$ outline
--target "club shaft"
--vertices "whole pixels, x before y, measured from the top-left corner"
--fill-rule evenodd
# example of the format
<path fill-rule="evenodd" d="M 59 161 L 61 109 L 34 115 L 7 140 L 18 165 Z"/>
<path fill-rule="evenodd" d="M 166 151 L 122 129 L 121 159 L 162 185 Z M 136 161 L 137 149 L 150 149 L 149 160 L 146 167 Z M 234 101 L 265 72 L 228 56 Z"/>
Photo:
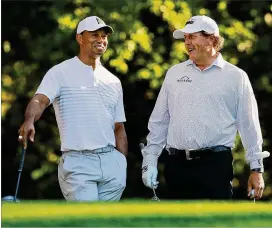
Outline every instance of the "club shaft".
<path fill-rule="evenodd" d="M 155 188 L 153 188 L 154 197 L 155 197 L 157 201 L 160 201 L 156 194 Z"/>
<path fill-rule="evenodd" d="M 19 166 L 18 173 L 18 177 L 16 187 L 14 198 L 14 202 L 16 202 L 17 198 L 17 196 L 19 188 L 20 183 L 21 175 L 23 169 L 25 156 L 26 150 L 26 146 L 24 146 L 22 150 L 22 155 Z"/>
<path fill-rule="evenodd" d="M 17 182 L 16 189 L 14 197 L 14 202 L 16 202 L 17 198 L 17 197 L 19 186 L 20 181 L 21 177 L 21 173 L 19 170 L 18 178 Z"/>
<path fill-rule="evenodd" d="M 153 193 L 155 197 L 157 197 L 156 194 L 154 187 L 153 189 Z"/>

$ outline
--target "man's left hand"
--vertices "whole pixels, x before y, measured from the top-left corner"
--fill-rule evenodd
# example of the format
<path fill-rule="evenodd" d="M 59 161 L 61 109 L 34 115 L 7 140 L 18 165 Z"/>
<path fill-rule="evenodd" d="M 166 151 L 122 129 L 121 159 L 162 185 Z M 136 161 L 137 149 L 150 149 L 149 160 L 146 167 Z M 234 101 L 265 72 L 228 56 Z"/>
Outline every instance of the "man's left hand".
<path fill-rule="evenodd" d="M 262 196 L 264 188 L 264 181 L 262 173 L 257 172 L 255 171 L 251 171 L 251 173 L 249 177 L 248 184 L 248 197 L 252 198 L 251 199 L 255 198 L 256 199 L 260 199 Z M 254 194 L 251 194 L 252 190 L 253 188 L 254 190 Z"/>

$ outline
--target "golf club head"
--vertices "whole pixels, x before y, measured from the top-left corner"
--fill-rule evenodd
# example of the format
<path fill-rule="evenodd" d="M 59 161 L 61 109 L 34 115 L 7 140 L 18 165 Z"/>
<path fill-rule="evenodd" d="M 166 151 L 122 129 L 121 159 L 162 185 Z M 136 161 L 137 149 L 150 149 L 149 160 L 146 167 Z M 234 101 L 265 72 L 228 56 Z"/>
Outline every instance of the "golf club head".
<path fill-rule="evenodd" d="M 6 196 L 2 197 L 2 201 L 7 202 L 14 202 L 14 196 L 8 195 L 10 196 Z M 16 202 L 20 202 L 20 201 L 17 197 Z"/>
<path fill-rule="evenodd" d="M 153 188 L 153 196 L 150 201 L 159 201 L 161 200 L 157 197 L 156 193 L 155 188 Z"/>
<path fill-rule="evenodd" d="M 159 202 L 160 200 L 157 196 L 153 196 L 150 201 L 155 201 Z"/>

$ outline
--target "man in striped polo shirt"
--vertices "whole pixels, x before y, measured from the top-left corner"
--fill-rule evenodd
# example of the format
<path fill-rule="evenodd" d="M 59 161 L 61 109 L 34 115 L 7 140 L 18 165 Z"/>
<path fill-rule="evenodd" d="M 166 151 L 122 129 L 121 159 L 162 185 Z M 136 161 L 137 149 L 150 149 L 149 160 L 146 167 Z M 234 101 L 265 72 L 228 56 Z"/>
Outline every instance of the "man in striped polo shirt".
<path fill-rule="evenodd" d="M 58 177 L 61 190 L 66 200 L 87 201 L 94 201 L 101 200 L 106 201 L 119 200 L 126 185 L 126 173 L 127 163 L 126 159 L 127 151 L 127 138 L 124 126 L 125 118 L 122 87 L 119 79 L 111 73 L 101 64 L 100 59 L 101 55 L 106 51 L 108 43 L 108 36 L 113 33 L 113 29 L 96 16 L 92 16 L 84 19 L 78 24 L 76 38 L 80 48 L 79 55 L 65 61 L 51 68 L 44 77 L 35 95 L 28 105 L 25 115 L 25 120 L 19 131 L 19 140 L 23 142 L 27 140 L 34 142 L 34 136 L 35 132 L 34 123 L 39 119 L 46 107 L 52 103 L 54 108 L 61 139 L 61 150 L 63 154 L 59 162 L 58 171 Z"/>
<path fill-rule="evenodd" d="M 248 196 L 258 199 L 262 197 L 264 187 L 263 172 L 263 158 L 269 156 L 269 152 L 262 152 L 262 136 L 259 122 L 257 105 L 248 76 L 243 70 L 225 61 L 219 51 L 223 45 L 223 39 L 219 34 L 219 28 L 214 20 L 206 16 L 194 16 L 188 20 L 183 29 L 176 30 L 173 34 L 175 39 L 184 39 L 186 48 L 190 59 L 170 68 L 167 73 L 149 121 L 148 127 L 150 132 L 147 137 L 147 145 L 142 149 L 143 159 L 142 179 L 145 185 L 150 188 L 158 187 L 157 176 L 157 160 L 165 146 L 167 152 L 164 175 L 169 192 L 169 197 L 179 199 L 230 199 L 232 195 L 233 160 L 231 149 L 234 145 L 235 136 L 238 130 L 246 151 L 246 159 L 250 166 L 251 170 L 248 182 Z M 254 188 L 254 194 L 250 195 Z"/>

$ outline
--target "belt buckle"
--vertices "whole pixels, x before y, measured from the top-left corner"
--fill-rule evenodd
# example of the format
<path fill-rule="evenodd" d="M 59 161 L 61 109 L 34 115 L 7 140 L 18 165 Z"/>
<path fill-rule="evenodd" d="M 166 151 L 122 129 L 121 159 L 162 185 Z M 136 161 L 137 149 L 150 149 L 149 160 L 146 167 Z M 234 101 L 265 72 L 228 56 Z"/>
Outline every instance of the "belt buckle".
<path fill-rule="evenodd" d="M 190 151 L 194 151 L 194 149 L 186 149 L 185 152 L 187 161 L 188 160 L 198 159 L 201 157 L 196 157 L 192 158 L 190 155 Z"/>
<path fill-rule="evenodd" d="M 190 149 L 186 149 L 185 152 L 187 161 L 188 160 L 192 160 L 193 158 L 190 157 L 190 152 L 191 150 Z"/>

